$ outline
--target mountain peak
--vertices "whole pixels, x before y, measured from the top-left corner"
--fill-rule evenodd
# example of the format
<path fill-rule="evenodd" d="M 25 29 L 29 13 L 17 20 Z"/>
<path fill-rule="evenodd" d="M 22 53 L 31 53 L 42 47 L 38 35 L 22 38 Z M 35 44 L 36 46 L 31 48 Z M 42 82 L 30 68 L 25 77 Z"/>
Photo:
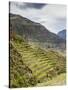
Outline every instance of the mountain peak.
<path fill-rule="evenodd" d="M 58 36 L 65 40 L 66 40 L 66 29 L 63 30 L 59 32 L 58 31 Z"/>

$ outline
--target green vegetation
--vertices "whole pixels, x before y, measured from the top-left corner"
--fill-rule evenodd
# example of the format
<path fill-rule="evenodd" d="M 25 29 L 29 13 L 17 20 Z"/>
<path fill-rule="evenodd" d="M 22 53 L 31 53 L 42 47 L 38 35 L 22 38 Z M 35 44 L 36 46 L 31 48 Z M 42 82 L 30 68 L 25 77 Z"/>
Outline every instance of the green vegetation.
<path fill-rule="evenodd" d="M 10 86 L 8 86 L 12 88 L 13 86 L 14 88 L 19 87 L 24 87 L 33 86 L 37 84 L 37 82 L 36 78 L 32 75 L 32 72 L 30 68 L 24 64 L 23 59 L 23 58 L 18 52 L 14 46 L 13 47 L 12 43 L 10 43 Z"/>
<path fill-rule="evenodd" d="M 26 39 L 23 39 L 18 35 L 13 34 L 16 36 L 11 35 L 14 37 L 11 37 L 10 44 L 10 87 L 27 87 L 36 86 L 37 83 L 47 82 L 47 81 L 52 79 L 54 77 L 62 73 L 65 73 L 66 71 L 65 57 L 61 56 L 57 52 L 48 50 L 49 51 L 45 51 L 40 48 L 35 48 L 37 49 L 30 47 L 31 46 L 27 44 L 28 43 L 24 40 Z"/>
<path fill-rule="evenodd" d="M 44 86 L 48 86 L 61 85 L 65 85 L 66 83 L 66 74 L 64 73 L 62 74 L 61 74 L 46 82 L 42 83 L 37 83 L 39 84 L 35 85 L 40 87 L 41 85 L 41 87 Z"/>

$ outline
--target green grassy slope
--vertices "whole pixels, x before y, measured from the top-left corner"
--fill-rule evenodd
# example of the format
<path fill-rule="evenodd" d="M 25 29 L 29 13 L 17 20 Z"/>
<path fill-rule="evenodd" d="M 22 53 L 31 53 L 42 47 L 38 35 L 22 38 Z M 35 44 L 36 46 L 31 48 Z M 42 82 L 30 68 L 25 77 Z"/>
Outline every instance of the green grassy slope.
<path fill-rule="evenodd" d="M 34 86 L 38 83 L 36 82 L 40 83 L 45 82 L 52 79 L 54 77 L 60 74 L 65 72 L 66 64 L 65 57 L 64 57 L 57 53 L 58 52 L 47 50 L 49 51 L 45 51 L 40 48 L 33 48 L 29 46 L 31 45 L 28 45 L 26 41 L 19 36 L 14 36 L 10 41 L 10 43 L 15 49 L 19 54 L 19 55 L 15 52 L 13 51 L 12 53 L 12 48 L 10 48 L 10 71 L 11 75 L 10 73 L 10 79 L 11 77 L 10 83 L 12 86 L 13 87 L 18 87 L 22 86 L 20 87 L 26 86 L 26 87 L 30 86 Z M 28 69 L 24 69 L 23 66 L 23 62 L 26 68 L 27 65 Z M 23 75 L 25 75 L 25 79 L 23 82 Z M 31 74 L 31 76 L 26 74 L 29 73 Z M 19 56 L 21 57 L 21 61 L 18 59 L 20 59 Z M 25 85 L 23 85 L 24 83 L 25 81 Z M 18 77 L 22 76 L 21 77 L 21 78 Z M 18 82 L 21 81 L 21 83 Z M 30 83 L 29 83 L 30 81 L 32 82 Z M 19 68 L 20 65 L 20 70 Z M 14 63 L 13 61 L 14 59 Z M 25 74 L 24 72 L 25 70 Z M 31 77 L 32 75 L 32 78 Z M 31 80 L 32 79 L 32 81 Z"/>
<path fill-rule="evenodd" d="M 36 85 L 37 87 L 40 86 L 40 87 L 45 86 L 51 86 L 58 85 L 56 86 L 61 85 L 65 85 L 66 83 L 66 74 L 64 73 L 62 74 L 61 74 L 53 78 L 53 79 L 43 83 L 40 83 Z"/>
<path fill-rule="evenodd" d="M 35 86 L 37 84 L 37 80 L 36 79 L 32 74 L 32 72 L 30 68 L 25 64 L 24 65 L 23 58 L 19 53 L 15 47 L 13 46 L 11 42 L 10 43 L 10 76 L 9 81 L 10 79 L 10 83 L 9 87 L 12 88 L 22 87 Z"/>

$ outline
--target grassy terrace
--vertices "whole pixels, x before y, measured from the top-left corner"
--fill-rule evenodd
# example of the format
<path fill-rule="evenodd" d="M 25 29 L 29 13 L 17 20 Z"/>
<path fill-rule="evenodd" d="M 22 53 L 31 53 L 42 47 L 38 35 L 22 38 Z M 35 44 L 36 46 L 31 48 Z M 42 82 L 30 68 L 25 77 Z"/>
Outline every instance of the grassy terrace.
<path fill-rule="evenodd" d="M 60 73 L 65 73 L 65 69 L 66 63 L 65 58 L 58 53 L 54 51 L 48 50 L 49 51 L 45 51 L 39 48 L 33 48 L 29 46 L 31 45 L 27 44 L 27 42 L 22 39 L 20 39 L 22 38 L 18 36 L 14 38 L 14 39 L 10 41 L 10 43 L 21 57 L 21 61 L 19 61 L 19 58 L 17 54 L 15 54 L 16 52 L 14 54 L 12 53 L 13 49 L 12 49 L 10 54 L 11 54 L 12 57 L 11 58 L 13 57 L 13 60 L 17 60 L 15 61 L 9 64 L 11 64 L 11 68 L 10 72 L 11 70 L 11 74 L 13 77 L 14 73 L 18 75 L 18 72 L 21 76 L 22 74 L 21 79 L 21 83 L 22 83 L 22 77 L 22 76 L 26 74 L 23 73 L 24 69 L 22 69 L 23 67 L 23 62 L 26 68 L 27 66 L 28 68 L 27 70 L 27 67 L 25 71 L 28 73 L 29 77 L 28 75 L 29 78 L 32 77 L 33 77 L 33 80 L 30 82 L 33 82 L 33 84 L 31 83 L 32 84 L 26 83 L 28 84 L 24 86 L 28 86 L 26 87 L 34 85 L 38 82 L 43 85 L 49 85 L 44 82 L 48 81 L 50 83 L 48 80 L 50 80 L 58 75 L 62 74 Z M 19 80 L 15 81 L 12 81 L 12 80 L 10 81 L 15 84 L 13 84 L 15 88 L 17 84 L 18 87 L 18 85 L 17 83 L 21 84 L 20 83 L 17 81 Z M 30 80 L 28 81 L 32 80 L 30 79 L 27 80 L 27 77 L 25 77 L 25 80 L 27 81 Z M 19 67 L 21 68 L 19 71 Z M 34 78 L 35 76 L 35 80 Z M 24 84 L 24 80 L 23 82 Z M 22 84 L 20 85 L 24 85 Z M 38 85 L 39 87 L 39 84 Z"/>
<path fill-rule="evenodd" d="M 66 79 L 66 74 L 64 73 L 62 74 L 61 74 L 53 78 L 53 79 L 43 83 L 38 83 L 37 86 L 42 86 L 40 87 L 45 86 L 52 86 L 57 85 L 55 86 L 61 85 L 65 85 L 66 83 L 65 77 Z"/>
<path fill-rule="evenodd" d="M 46 81 L 51 79 L 57 75 L 61 73 L 64 73 L 65 71 L 65 58 L 64 57 L 59 55 L 57 52 L 48 50 L 49 51 L 45 51 L 39 48 L 35 48 L 37 49 L 30 47 L 31 46 L 26 43 L 28 42 L 26 42 L 22 39 L 20 39 L 22 38 L 18 36 L 14 38 L 15 39 L 10 41 L 10 42 L 12 45 L 17 51 L 21 56 L 23 62 L 31 71 L 33 76 L 36 77 L 37 81 L 38 79 L 40 83 L 41 81 L 42 83 Z M 19 63 L 19 59 L 17 62 Z M 13 68 L 15 68 L 14 66 Z"/>

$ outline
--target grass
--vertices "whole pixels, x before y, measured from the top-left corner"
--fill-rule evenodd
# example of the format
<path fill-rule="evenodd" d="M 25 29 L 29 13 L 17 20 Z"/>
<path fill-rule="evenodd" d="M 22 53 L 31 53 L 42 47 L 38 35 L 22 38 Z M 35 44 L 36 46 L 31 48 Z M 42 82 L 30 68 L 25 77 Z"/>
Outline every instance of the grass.
<path fill-rule="evenodd" d="M 25 64 L 24 65 L 23 58 L 14 47 L 11 42 L 10 44 L 10 83 L 9 87 L 12 88 L 22 87 L 26 87 L 30 86 L 28 87 L 35 86 L 37 84 L 37 80 L 36 79 L 32 74 L 32 72 L 29 67 Z"/>
<path fill-rule="evenodd" d="M 56 86 L 61 85 L 66 85 L 66 74 L 64 73 L 62 74 L 61 74 L 53 78 L 53 79 L 46 82 L 37 84 L 37 86 L 53 86 L 58 85 Z"/>
<path fill-rule="evenodd" d="M 31 47 L 26 41 L 19 36 L 17 36 L 17 35 L 13 37 L 10 41 L 10 87 L 25 87 L 32 86 L 36 86 L 37 83 L 40 82 L 42 83 L 47 81 L 53 78 L 61 73 L 65 73 L 66 69 L 66 64 L 65 57 L 54 51 L 50 50 L 42 50 L 42 49 L 37 47 L 35 48 Z"/>

